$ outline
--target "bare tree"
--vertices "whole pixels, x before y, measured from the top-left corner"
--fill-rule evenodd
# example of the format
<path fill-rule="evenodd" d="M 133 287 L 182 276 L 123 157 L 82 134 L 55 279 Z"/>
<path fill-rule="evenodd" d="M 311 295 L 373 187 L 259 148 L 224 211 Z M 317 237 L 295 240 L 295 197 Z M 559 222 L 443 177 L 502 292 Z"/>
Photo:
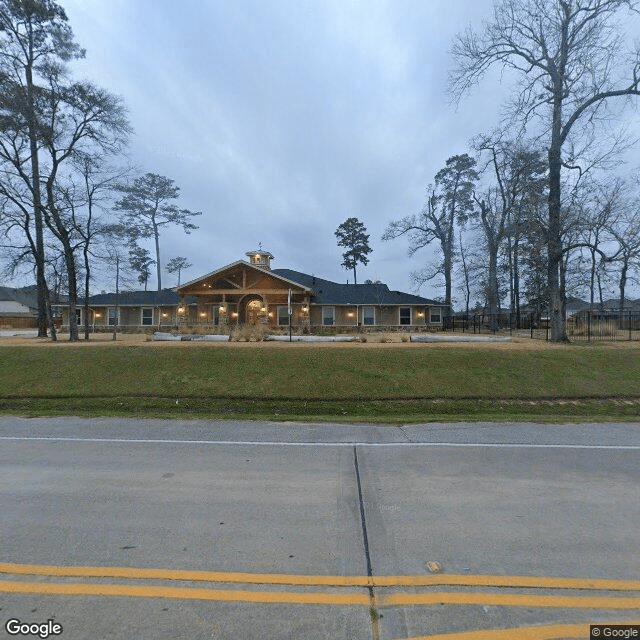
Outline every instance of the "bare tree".
<path fill-rule="evenodd" d="M 428 187 L 426 203 L 420 214 L 406 216 L 400 220 L 391 222 L 384 232 L 382 239 L 389 240 L 405 235 L 409 237 L 409 256 L 437 240 L 442 256 L 442 262 L 433 269 L 428 268 L 412 275 L 414 282 L 419 286 L 439 275 L 443 275 L 445 282 L 445 303 L 452 313 L 452 280 L 456 243 L 456 223 L 464 224 L 473 210 L 473 189 L 478 177 L 475 167 L 476 161 L 466 153 L 449 158 L 444 167 L 435 175 L 435 186 Z"/>
<path fill-rule="evenodd" d="M 76 314 L 77 286 L 76 250 L 79 245 L 77 227 L 73 224 L 60 185 L 60 168 L 77 154 L 84 156 L 93 152 L 117 153 L 125 142 L 130 130 L 125 109 L 120 99 L 107 92 L 88 83 L 66 83 L 59 69 L 53 68 L 49 70 L 49 84 L 42 110 L 42 116 L 46 123 L 46 128 L 43 134 L 44 148 L 47 154 L 47 172 L 45 183 L 47 197 L 46 205 L 43 209 L 46 224 L 63 246 L 68 276 L 69 341 L 79 340 Z"/>
<path fill-rule="evenodd" d="M 637 196 L 633 199 L 624 196 L 617 201 L 617 215 L 608 221 L 607 230 L 617 245 L 616 249 L 609 261 L 615 264 L 619 264 L 620 271 L 618 279 L 619 303 L 620 314 L 624 311 L 626 287 L 634 266 L 636 270 L 640 264 L 640 200 Z"/>
<path fill-rule="evenodd" d="M 458 228 L 459 241 L 460 263 L 461 268 L 462 282 L 460 288 L 463 293 L 465 302 L 465 322 L 469 315 L 471 294 L 472 272 L 469 257 L 470 252 L 463 238 L 462 228 Z"/>
<path fill-rule="evenodd" d="M 480 33 L 469 30 L 455 40 L 452 51 L 458 67 L 450 76 L 450 89 L 457 100 L 473 85 L 479 81 L 490 67 L 498 65 L 515 73 L 519 87 L 513 103 L 513 115 L 526 127 L 534 116 L 538 116 L 545 131 L 549 168 L 547 272 L 552 341 L 563 341 L 567 339 L 561 279 L 563 257 L 561 176 L 570 134 L 579 127 L 594 132 L 613 116 L 611 101 L 616 98 L 640 95 L 640 51 L 624 51 L 618 13 L 625 9 L 634 11 L 637 3 L 632 0 L 503 0 L 495 6 L 493 18 Z"/>
<path fill-rule="evenodd" d="M 47 336 L 48 325 L 55 340 L 55 328 L 51 319 L 49 295 L 45 274 L 44 217 L 41 189 L 39 150 L 42 140 L 42 123 L 38 112 L 39 90 L 37 83 L 39 73 L 53 65 L 84 56 L 84 51 L 75 43 L 64 9 L 52 0 L 34 0 L 20 2 L 15 0 L 1 0 L 0 5 L 0 100 L 0 159 L 11 167 L 30 190 L 33 221 L 33 241 L 38 297 L 38 336 Z"/>
<path fill-rule="evenodd" d="M 478 198 L 474 193 L 474 199 L 479 207 L 479 212 L 473 217 L 479 221 L 487 254 L 488 270 L 486 290 L 488 311 L 492 329 L 497 329 L 497 315 L 501 306 L 501 300 L 499 282 L 499 259 L 507 239 L 515 231 L 513 244 L 517 246 L 518 221 L 531 195 L 541 187 L 541 176 L 545 173 L 546 167 L 540 160 L 536 151 L 529 149 L 514 141 L 502 141 L 499 136 L 484 136 L 476 138 L 475 149 L 487 159 L 482 172 L 488 175 L 489 185 Z M 517 287 L 518 272 L 517 266 L 512 266 L 512 273 Z M 506 260 L 508 265 L 512 256 L 507 255 Z"/>
<path fill-rule="evenodd" d="M 96 255 L 96 248 L 111 235 L 111 227 L 106 217 L 106 212 L 112 202 L 115 184 L 127 175 L 128 169 L 109 167 L 109 156 L 94 148 L 91 155 L 75 153 L 72 159 L 73 170 L 58 187 L 63 206 L 67 208 L 70 225 L 74 228 L 77 238 L 75 247 L 81 255 L 84 274 L 84 332 L 86 341 L 90 336 L 90 312 L 89 305 L 90 285 L 93 273 L 93 259 Z"/>

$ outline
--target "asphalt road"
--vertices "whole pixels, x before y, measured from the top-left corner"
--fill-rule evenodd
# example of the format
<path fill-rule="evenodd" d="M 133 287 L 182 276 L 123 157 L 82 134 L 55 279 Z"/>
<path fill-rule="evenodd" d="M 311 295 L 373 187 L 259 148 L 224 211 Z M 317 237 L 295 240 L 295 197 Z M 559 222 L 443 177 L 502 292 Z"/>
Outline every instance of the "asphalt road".
<path fill-rule="evenodd" d="M 3 637 L 12 637 L 4 627 L 7 620 L 63 625 L 61 639 L 281 638 L 394 639 L 434 637 L 451 639 L 526 638 L 588 638 L 588 622 L 640 620 L 640 424 L 539 425 L 529 424 L 450 424 L 386 426 L 60 418 L 28 419 L 4 417 L 0 419 L 0 615 Z"/>

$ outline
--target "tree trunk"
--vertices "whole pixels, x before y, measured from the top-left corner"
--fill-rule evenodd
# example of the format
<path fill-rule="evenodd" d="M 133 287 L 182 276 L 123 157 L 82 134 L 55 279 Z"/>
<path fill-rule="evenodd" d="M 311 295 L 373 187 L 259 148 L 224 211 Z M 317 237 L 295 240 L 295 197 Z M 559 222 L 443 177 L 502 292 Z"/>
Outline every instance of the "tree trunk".
<path fill-rule="evenodd" d="M 514 248 L 512 245 L 512 237 L 510 232 L 507 237 L 507 254 L 508 258 L 509 280 L 509 290 L 510 312 L 512 318 L 515 313 L 515 288 L 514 279 L 515 275 L 514 268 Z"/>
<path fill-rule="evenodd" d="M 494 246 L 490 247 L 488 282 L 488 297 L 490 320 L 490 326 L 492 331 L 497 331 L 499 327 L 497 317 L 499 300 L 497 274 L 497 250 Z"/>
<path fill-rule="evenodd" d="M 85 270 L 84 289 L 84 310 L 85 314 L 84 325 L 85 340 L 90 340 L 90 329 L 89 306 L 90 269 L 90 263 L 88 251 L 88 243 L 84 245 L 83 254 Z"/>
<path fill-rule="evenodd" d="M 590 300 L 589 309 L 592 313 L 593 308 L 595 293 L 596 269 L 596 258 L 595 251 L 591 249 L 591 259 L 590 282 Z"/>
<path fill-rule="evenodd" d="M 619 303 L 621 317 L 624 310 L 625 296 L 625 290 L 627 277 L 628 263 L 628 258 L 625 256 L 623 260 L 620 278 L 619 282 L 620 304 Z"/>
<path fill-rule="evenodd" d="M 157 278 L 157 288 L 158 292 L 162 292 L 161 273 L 160 253 L 159 236 L 159 231 L 157 226 L 154 220 L 153 225 L 155 242 L 156 256 Z"/>
<path fill-rule="evenodd" d="M 547 276 L 548 282 L 550 331 L 550 340 L 556 342 L 568 341 L 563 311 L 564 303 L 559 281 L 562 259 L 561 226 L 561 183 L 560 123 L 560 114 L 554 113 L 554 125 L 552 135 L 552 140 L 549 150 L 549 186 L 548 207 L 549 211 L 548 262 Z"/>
<path fill-rule="evenodd" d="M 462 233 L 460 229 L 459 233 L 459 237 L 460 255 L 463 267 L 464 282 L 465 288 L 465 317 L 468 321 L 469 313 L 470 300 L 471 294 L 469 278 L 469 274 L 467 266 L 465 252 L 463 246 L 462 237 Z"/>
<path fill-rule="evenodd" d="M 452 251 L 450 247 L 448 247 L 444 259 L 445 294 L 445 304 L 448 310 L 449 315 L 452 316 Z"/>
<path fill-rule="evenodd" d="M 25 68 L 28 109 L 28 128 L 30 145 L 31 179 L 32 197 L 35 223 L 36 249 L 35 259 L 38 311 L 38 337 L 47 337 L 47 327 L 53 325 L 48 290 L 46 283 L 45 268 L 44 229 L 41 195 L 38 151 L 37 128 L 33 90 L 33 79 L 31 62 Z M 30 40 L 30 58 L 33 59 L 33 41 Z M 53 338 L 55 341 L 55 329 Z"/>
<path fill-rule="evenodd" d="M 120 269 L 119 258 L 117 255 L 115 258 L 116 264 L 115 299 L 115 317 L 114 321 L 113 330 L 112 340 L 115 341 L 117 340 L 117 328 L 119 320 L 119 285 Z"/>
<path fill-rule="evenodd" d="M 54 189 L 54 183 L 58 167 L 58 160 L 53 153 L 51 172 L 47 180 L 46 187 L 48 200 L 45 212 L 47 225 L 61 243 L 63 248 L 68 284 L 69 334 L 69 341 L 76 342 L 79 338 L 76 312 L 77 306 L 77 274 L 75 264 L 75 257 L 69 229 L 62 218 L 56 203 Z"/>
<path fill-rule="evenodd" d="M 519 238 L 514 239 L 513 254 L 513 287 L 515 304 L 516 324 L 516 328 L 521 328 L 521 319 L 520 296 L 520 286 L 519 263 Z"/>
<path fill-rule="evenodd" d="M 79 333 L 76 313 L 77 305 L 77 279 L 75 265 L 75 257 L 71 246 L 68 241 L 63 241 L 65 264 L 67 270 L 68 284 L 69 320 L 69 341 L 74 342 L 79 340 Z"/>

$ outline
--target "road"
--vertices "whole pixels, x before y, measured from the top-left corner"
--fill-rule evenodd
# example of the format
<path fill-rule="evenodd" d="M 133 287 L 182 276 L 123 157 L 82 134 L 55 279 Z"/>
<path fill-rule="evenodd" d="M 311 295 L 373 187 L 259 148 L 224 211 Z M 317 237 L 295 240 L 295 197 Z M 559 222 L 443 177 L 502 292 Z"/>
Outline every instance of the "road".
<path fill-rule="evenodd" d="M 588 638 L 589 622 L 640 622 L 640 424 L 539 425 L 531 424 L 442 424 L 402 426 L 55 418 L 31 419 L 1 417 L 0 422 L 0 616 L 3 626 L 8 619 L 62 625 L 62 639 L 280 638 L 489 640 L 504 638 Z"/>

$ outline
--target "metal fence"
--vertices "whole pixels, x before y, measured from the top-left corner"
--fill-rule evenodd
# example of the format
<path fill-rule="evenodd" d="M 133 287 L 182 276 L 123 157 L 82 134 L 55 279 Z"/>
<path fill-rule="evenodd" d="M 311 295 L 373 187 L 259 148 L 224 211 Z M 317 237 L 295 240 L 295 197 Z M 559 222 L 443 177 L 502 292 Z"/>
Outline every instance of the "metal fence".
<path fill-rule="evenodd" d="M 567 324 L 567 333 L 570 340 L 603 341 L 640 341 L 640 313 L 631 311 L 619 313 L 611 312 L 611 313 L 596 311 L 583 311 L 568 319 Z"/>
<path fill-rule="evenodd" d="M 534 314 L 475 314 L 447 316 L 443 317 L 442 331 L 478 334 L 510 335 L 535 339 L 549 339 L 549 318 Z M 582 311 L 567 319 L 567 335 L 571 341 L 640 341 L 640 313 L 635 311 L 617 312 Z"/>

